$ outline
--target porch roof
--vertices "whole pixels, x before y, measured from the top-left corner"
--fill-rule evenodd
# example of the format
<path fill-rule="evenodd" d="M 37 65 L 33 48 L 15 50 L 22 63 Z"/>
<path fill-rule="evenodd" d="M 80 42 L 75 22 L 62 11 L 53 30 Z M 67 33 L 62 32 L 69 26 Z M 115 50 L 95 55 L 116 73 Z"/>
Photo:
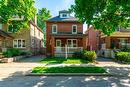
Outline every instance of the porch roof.
<path fill-rule="evenodd" d="M 2 30 L 0 30 L 0 36 L 4 37 L 5 39 L 5 37 L 9 38 L 13 38 L 13 37 L 4 31 Z"/>
<path fill-rule="evenodd" d="M 58 38 L 82 38 L 87 35 L 84 34 L 52 34 L 53 37 Z"/>
<path fill-rule="evenodd" d="M 112 37 L 119 37 L 123 38 L 126 37 L 130 37 L 130 32 L 115 32 L 111 35 L 109 36 Z M 108 36 L 104 35 L 102 36 L 100 37 L 102 38 L 106 37 Z"/>

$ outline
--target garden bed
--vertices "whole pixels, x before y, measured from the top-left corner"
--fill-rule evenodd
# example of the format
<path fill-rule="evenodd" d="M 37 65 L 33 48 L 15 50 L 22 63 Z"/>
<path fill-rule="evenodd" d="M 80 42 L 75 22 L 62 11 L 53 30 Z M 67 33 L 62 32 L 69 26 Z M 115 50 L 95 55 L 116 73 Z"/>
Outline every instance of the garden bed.
<path fill-rule="evenodd" d="M 101 67 L 35 67 L 32 71 L 32 73 L 40 74 L 49 73 L 107 73 L 105 69 Z"/>
<path fill-rule="evenodd" d="M 16 56 L 16 57 L 4 58 L 1 59 L 1 62 L 4 63 L 9 63 L 14 62 L 26 57 L 27 56 Z"/>

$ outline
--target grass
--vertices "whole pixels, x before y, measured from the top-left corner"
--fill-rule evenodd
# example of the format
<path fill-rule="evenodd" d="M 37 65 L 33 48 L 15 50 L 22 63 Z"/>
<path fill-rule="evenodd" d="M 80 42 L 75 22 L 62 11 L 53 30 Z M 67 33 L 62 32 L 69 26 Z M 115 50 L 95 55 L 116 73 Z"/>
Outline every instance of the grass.
<path fill-rule="evenodd" d="M 47 73 L 106 73 L 106 70 L 104 68 L 100 67 L 35 67 L 32 71 L 32 73 L 42 73 L 40 74 Z"/>
<path fill-rule="evenodd" d="M 42 60 L 41 63 L 46 64 L 63 64 L 61 63 L 68 64 L 85 64 L 90 62 L 87 61 L 82 59 L 70 58 L 65 59 L 67 58 L 46 58 Z"/>

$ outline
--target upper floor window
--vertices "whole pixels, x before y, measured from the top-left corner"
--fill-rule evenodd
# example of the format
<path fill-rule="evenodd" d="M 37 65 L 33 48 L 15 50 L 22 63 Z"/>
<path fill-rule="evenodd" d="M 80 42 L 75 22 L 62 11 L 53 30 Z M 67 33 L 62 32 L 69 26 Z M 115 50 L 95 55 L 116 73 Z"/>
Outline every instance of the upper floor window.
<path fill-rule="evenodd" d="M 67 17 L 67 14 L 62 14 L 62 17 Z"/>
<path fill-rule="evenodd" d="M 9 25 L 7 32 L 10 33 L 14 33 L 18 31 L 19 30 L 17 30 L 15 25 Z"/>
<path fill-rule="evenodd" d="M 77 34 L 77 25 L 72 25 L 72 34 Z"/>
<path fill-rule="evenodd" d="M 69 14 L 67 13 L 60 13 L 60 18 L 69 18 Z"/>
<path fill-rule="evenodd" d="M 57 33 L 57 25 L 52 25 L 52 33 L 55 34 Z"/>
<path fill-rule="evenodd" d="M 2 29 L 2 24 L 0 22 L 0 29 Z"/>

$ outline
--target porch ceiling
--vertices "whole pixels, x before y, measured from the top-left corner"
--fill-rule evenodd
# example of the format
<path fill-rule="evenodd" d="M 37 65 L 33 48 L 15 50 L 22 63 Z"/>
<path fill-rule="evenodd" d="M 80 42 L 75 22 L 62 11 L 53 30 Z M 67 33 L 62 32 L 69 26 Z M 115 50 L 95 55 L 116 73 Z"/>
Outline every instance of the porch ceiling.
<path fill-rule="evenodd" d="M 56 38 L 82 38 L 86 35 L 82 34 L 55 34 L 51 35 L 54 36 Z"/>

